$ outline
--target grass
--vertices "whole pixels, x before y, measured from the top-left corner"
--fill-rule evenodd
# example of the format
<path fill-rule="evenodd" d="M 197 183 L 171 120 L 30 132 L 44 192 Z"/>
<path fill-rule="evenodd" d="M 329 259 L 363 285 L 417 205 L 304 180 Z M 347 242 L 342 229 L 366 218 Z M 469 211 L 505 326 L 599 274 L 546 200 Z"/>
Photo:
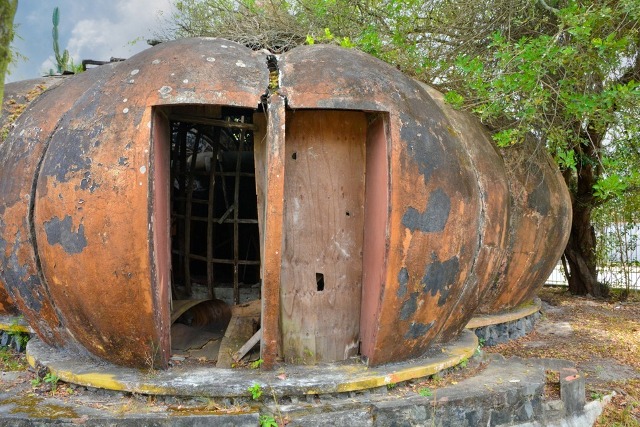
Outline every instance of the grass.
<path fill-rule="evenodd" d="M 0 370 L 5 371 L 23 371 L 28 368 L 28 364 L 26 360 L 26 356 L 22 353 L 19 353 L 12 349 L 3 346 L 0 350 Z"/>

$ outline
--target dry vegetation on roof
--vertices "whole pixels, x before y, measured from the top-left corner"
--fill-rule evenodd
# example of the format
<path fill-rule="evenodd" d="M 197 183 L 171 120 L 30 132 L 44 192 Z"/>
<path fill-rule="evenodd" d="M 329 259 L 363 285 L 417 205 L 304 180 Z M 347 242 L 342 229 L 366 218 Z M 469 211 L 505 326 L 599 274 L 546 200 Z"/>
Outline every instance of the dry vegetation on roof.
<path fill-rule="evenodd" d="M 37 85 L 25 95 L 24 100 L 19 101 L 13 98 L 5 98 L 2 113 L 3 118 L 0 123 L 3 123 L 0 129 L 0 143 L 4 142 L 10 131 L 14 127 L 14 123 L 32 101 L 46 90 L 46 86 L 42 84 Z"/>

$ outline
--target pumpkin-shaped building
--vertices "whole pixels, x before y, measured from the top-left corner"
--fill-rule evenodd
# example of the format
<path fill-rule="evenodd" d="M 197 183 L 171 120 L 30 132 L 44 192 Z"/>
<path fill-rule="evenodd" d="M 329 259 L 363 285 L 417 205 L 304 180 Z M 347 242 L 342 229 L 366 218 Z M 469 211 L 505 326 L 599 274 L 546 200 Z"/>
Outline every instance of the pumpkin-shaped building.
<path fill-rule="evenodd" d="M 293 363 L 310 355 L 316 361 L 340 361 L 359 355 L 373 365 L 421 356 L 433 342 L 447 341 L 459 333 L 484 299 L 488 311 L 511 307 L 531 297 L 559 257 L 521 257 L 548 248 L 563 248 L 569 233 L 570 201 L 562 180 L 544 152 L 534 181 L 510 182 L 523 175 L 511 171 L 481 125 L 465 114 L 448 108 L 438 93 L 364 53 L 330 46 L 304 46 L 275 57 L 221 39 L 197 38 L 163 43 L 120 63 L 104 65 L 68 79 L 45 92 L 30 104 L 0 147 L 0 282 L 7 295 L 46 344 L 82 351 L 121 365 L 144 366 L 152 354 L 163 367 L 170 357 L 172 316 L 184 299 L 222 299 L 233 305 L 260 297 L 261 357 L 268 368 L 281 358 Z"/>

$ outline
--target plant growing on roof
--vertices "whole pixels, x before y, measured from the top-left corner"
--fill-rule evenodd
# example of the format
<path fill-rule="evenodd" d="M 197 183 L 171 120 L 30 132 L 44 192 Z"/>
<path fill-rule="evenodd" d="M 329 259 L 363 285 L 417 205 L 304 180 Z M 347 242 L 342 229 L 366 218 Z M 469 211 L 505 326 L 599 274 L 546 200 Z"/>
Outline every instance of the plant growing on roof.
<path fill-rule="evenodd" d="M 58 40 L 59 34 L 58 30 L 58 26 L 60 17 L 59 8 L 55 7 L 53 11 L 52 19 L 53 27 L 52 31 L 53 43 L 53 48 L 56 61 L 57 65 L 57 72 L 60 73 L 68 69 L 69 61 L 69 53 L 66 48 L 61 55 Z"/>

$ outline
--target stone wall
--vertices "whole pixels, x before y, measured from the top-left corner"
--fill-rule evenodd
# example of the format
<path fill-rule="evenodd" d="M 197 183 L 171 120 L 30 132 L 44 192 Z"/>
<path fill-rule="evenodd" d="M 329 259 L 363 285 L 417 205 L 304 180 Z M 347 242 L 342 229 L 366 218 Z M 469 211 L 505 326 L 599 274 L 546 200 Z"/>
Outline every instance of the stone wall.
<path fill-rule="evenodd" d="M 510 341 L 511 340 L 524 336 L 531 332 L 534 328 L 536 320 L 541 316 L 539 311 L 525 317 L 503 323 L 484 326 L 475 329 L 475 333 L 479 340 L 481 345 L 492 346 Z"/>

